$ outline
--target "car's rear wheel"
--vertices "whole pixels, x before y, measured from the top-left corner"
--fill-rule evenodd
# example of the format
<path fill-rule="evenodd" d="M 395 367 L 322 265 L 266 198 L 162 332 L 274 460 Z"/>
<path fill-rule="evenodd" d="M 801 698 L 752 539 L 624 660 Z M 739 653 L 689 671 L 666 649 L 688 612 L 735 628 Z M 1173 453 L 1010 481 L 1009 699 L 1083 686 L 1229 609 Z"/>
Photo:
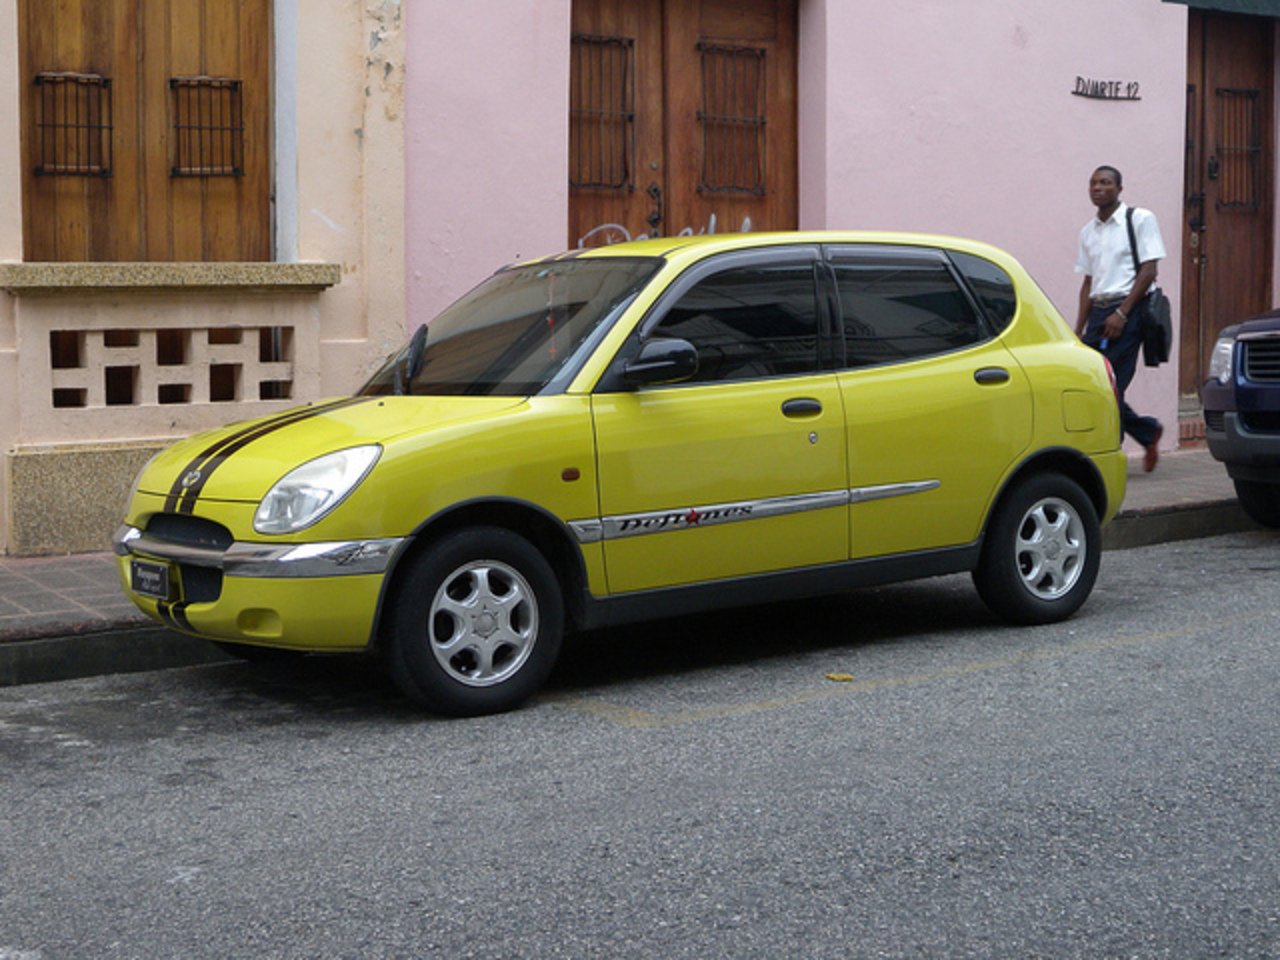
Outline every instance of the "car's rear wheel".
<path fill-rule="evenodd" d="M 1246 514 L 1257 523 L 1270 528 L 1280 528 L 1280 484 L 1234 479 L 1234 484 L 1238 499 Z"/>
<path fill-rule="evenodd" d="M 1078 610 L 1092 590 L 1100 566 L 1101 550 L 1100 526 L 1093 503 L 1078 484 L 1065 476 L 1050 473 L 1031 476 L 1007 491 L 995 509 L 984 539 L 981 558 L 972 576 L 981 597 L 993 613 L 1019 624 L 1042 624 L 1063 620 Z"/>
<path fill-rule="evenodd" d="M 542 685 L 554 664 L 561 643 L 563 628 L 563 602 L 556 576 L 542 554 L 524 538 L 501 528 L 475 527 L 448 534 L 413 559 L 394 595 L 388 615 L 387 658 L 392 678 L 407 695 L 430 710 L 451 715 L 470 716 L 509 710 L 523 702 Z"/>

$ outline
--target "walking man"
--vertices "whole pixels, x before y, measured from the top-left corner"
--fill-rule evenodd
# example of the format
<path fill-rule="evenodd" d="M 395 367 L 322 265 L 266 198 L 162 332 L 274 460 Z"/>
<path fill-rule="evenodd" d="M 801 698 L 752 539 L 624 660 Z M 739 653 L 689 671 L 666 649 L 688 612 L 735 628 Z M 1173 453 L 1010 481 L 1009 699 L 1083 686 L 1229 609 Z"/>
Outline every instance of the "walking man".
<path fill-rule="evenodd" d="M 1076 272 L 1083 274 L 1075 333 L 1087 344 L 1101 351 L 1112 365 L 1119 393 L 1122 429 L 1144 448 L 1144 469 L 1150 473 L 1157 464 L 1163 427 L 1154 417 L 1138 415 L 1123 398 L 1135 373 L 1142 342 L 1142 327 L 1148 307 L 1146 298 L 1157 278 L 1158 261 L 1167 256 L 1155 215 L 1146 209 L 1130 208 L 1120 200 L 1123 176 L 1112 166 L 1100 166 L 1090 175 L 1089 194 L 1098 214 L 1080 230 Z M 1134 242 L 1131 246 L 1129 224 L 1131 219 Z"/>

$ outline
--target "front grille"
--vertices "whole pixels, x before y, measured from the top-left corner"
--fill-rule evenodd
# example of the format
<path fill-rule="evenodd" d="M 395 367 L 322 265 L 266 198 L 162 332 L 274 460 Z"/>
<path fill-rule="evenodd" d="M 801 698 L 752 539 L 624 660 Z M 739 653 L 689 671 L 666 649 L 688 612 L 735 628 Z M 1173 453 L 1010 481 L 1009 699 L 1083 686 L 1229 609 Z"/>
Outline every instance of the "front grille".
<path fill-rule="evenodd" d="M 1245 378 L 1253 382 L 1264 383 L 1280 383 L 1280 337 L 1256 340 L 1241 340 Z"/>
<path fill-rule="evenodd" d="M 1225 429 L 1225 417 L 1223 411 L 1213 411 L 1205 410 L 1204 417 L 1207 431 L 1217 433 L 1222 433 Z"/>
<path fill-rule="evenodd" d="M 147 525 L 146 532 L 156 539 L 184 545 L 211 548 L 228 549 L 235 539 L 226 527 L 208 520 L 192 516 L 165 513 L 152 516 Z"/>
<path fill-rule="evenodd" d="M 209 520 L 191 516 L 167 513 L 154 515 L 147 524 L 146 533 L 156 540 L 185 546 L 219 550 L 227 550 L 235 540 L 228 528 Z M 200 603 L 213 602 L 219 599 L 223 583 L 223 573 L 221 569 L 179 561 L 178 566 L 183 600 L 188 603 Z"/>

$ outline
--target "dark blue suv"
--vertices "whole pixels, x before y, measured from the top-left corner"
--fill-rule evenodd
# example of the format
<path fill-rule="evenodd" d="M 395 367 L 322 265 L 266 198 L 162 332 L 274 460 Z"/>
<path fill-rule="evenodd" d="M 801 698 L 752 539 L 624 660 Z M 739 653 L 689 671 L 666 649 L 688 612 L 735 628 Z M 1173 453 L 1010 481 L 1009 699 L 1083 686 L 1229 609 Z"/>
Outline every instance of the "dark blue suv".
<path fill-rule="evenodd" d="M 1280 528 L 1280 309 L 1223 329 L 1212 352 L 1208 378 L 1201 390 L 1206 426 L 1206 438 L 1212 456 L 1225 464 L 1245 513 L 1264 526 Z"/>

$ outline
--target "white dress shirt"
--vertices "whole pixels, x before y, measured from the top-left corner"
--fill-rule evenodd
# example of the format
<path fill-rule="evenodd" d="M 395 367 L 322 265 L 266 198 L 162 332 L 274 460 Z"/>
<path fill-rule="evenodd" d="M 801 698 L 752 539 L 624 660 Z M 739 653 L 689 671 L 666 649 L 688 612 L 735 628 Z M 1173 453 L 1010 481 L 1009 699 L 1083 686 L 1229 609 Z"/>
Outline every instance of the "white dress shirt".
<path fill-rule="evenodd" d="M 1096 216 L 1083 227 L 1080 233 L 1075 272 L 1092 278 L 1090 296 L 1094 299 L 1125 296 L 1131 291 L 1136 274 L 1130 248 L 1126 219 L 1127 206 L 1122 201 L 1107 221 L 1101 221 Z M 1139 263 L 1165 258 L 1166 252 L 1155 215 L 1143 208 L 1133 208 L 1133 222 Z"/>

